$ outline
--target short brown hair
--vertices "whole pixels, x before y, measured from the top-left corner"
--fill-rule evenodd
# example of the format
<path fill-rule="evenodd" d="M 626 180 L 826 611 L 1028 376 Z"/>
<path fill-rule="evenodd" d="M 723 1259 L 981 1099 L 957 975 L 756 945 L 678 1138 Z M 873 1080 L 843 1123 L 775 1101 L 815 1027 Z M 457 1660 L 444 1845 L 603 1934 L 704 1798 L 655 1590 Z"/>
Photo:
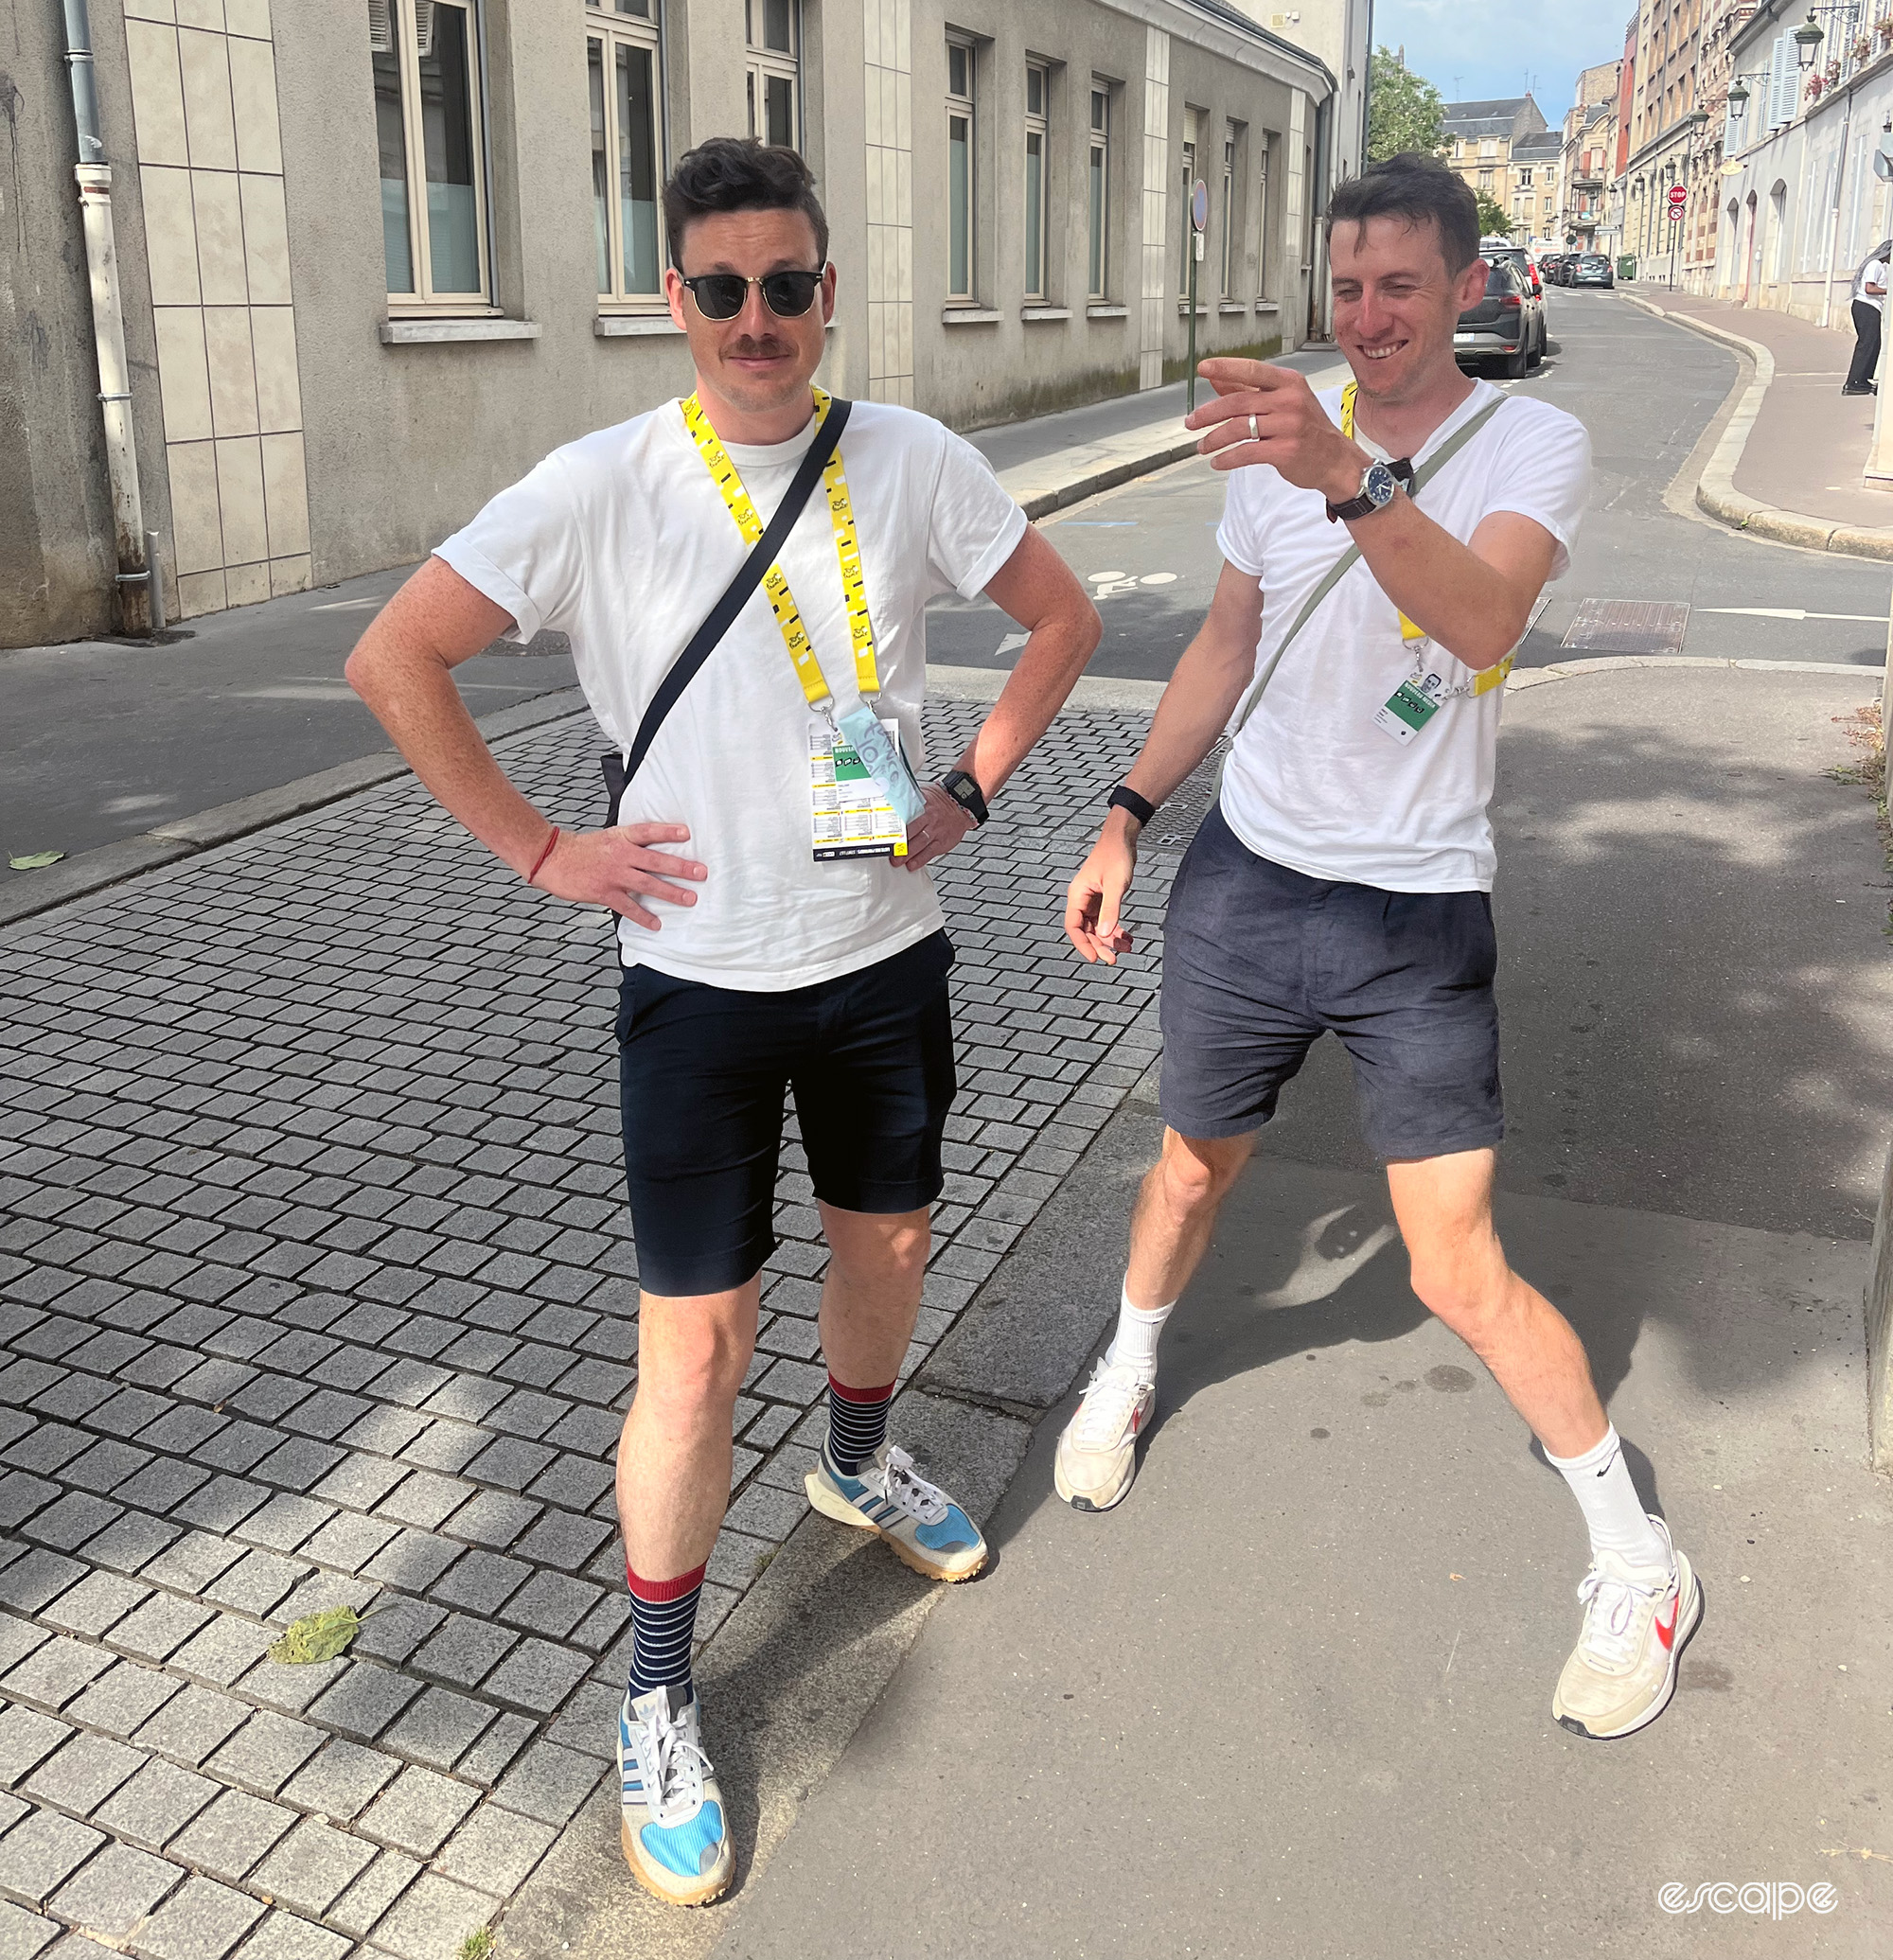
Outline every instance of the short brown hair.
<path fill-rule="evenodd" d="M 818 258 L 826 265 L 829 223 L 815 192 L 815 179 L 804 158 L 791 148 L 765 145 L 752 137 L 712 137 L 683 154 L 663 186 L 663 206 L 672 260 L 681 270 L 682 242 L 689 223 L 707 215 L 746 210 L 796 210 L 807 217 L 815 235 Z"/>
<path fill-rule="evenodd" d="M 1433 225 L 1449 274 L 1457 276 L 1479 256 L 1478 208 L 1473 190 L 1440 160 L 1415 152 L 1404 152 L 1370 166 L 1360 176 L 1345 180 L 1333 191 L 1324 221 L 1324 237 L 1331 241 L 1336 222 L 1364 222 L 1379 217 L 1396 218 L 1413 228 Z"/>

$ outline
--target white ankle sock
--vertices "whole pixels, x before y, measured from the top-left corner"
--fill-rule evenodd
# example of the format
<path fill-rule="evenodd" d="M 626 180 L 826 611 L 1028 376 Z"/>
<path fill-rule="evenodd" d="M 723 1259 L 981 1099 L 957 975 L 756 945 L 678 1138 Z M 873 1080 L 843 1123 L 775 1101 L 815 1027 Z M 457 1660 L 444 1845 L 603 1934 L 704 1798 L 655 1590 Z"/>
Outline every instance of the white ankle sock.
<path fill-rule="evenodd" d="M 1673 1568 L 1672 1554 L 1641 1506 L 1620 1449 L 1619 1437 L 1613 1423 L 1599 1443 L 1579 1457 L 1562 1459 L 1546 1450 L 1547 1460 L 1565 1476 L 1584 1515 L 1594 1554 L 1608 1550 L 1636 1569 L 1669 1574 Z"/>
<path fill-rule="evenodd" d="M 1127 1362 L 1137 1368 L 1141 1380 L 1155 1383 L 1157 1376 L 1157 1350 L 1161 1330 L 1176 1302 L 1143 1311 L 1131 1304 L 1126 1291 L 1121 1291 L 1120 1315 L 1116 1333 L 1104 1359 L 1108 1367 Z"/>

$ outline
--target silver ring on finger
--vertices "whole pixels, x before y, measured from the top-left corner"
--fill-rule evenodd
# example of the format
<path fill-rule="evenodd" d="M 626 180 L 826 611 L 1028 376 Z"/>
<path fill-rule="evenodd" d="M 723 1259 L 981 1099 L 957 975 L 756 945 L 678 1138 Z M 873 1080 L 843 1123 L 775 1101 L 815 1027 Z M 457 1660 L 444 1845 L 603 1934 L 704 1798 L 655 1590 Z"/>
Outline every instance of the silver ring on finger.
<path fill-rule="evenodd" d="M 1257 415 L 1252 413 L 1247 417 L 1247 424 L 1250 441 L 1259 441 L 1260 437 Z"/>

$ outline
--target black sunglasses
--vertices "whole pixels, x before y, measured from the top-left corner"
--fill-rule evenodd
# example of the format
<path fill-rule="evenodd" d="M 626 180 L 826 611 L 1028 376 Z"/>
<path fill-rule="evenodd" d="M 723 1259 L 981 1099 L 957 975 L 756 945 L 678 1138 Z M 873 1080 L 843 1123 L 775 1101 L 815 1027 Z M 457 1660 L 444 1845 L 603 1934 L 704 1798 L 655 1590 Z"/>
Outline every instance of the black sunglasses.
<path fill-rule="evenodd" d="M 825 269 L 806 271 L 794 268 L 755 278 L 725 272 L 690 276 L 680 274 L 681 283 L 691 291 L 700 313 L 708 320 L 726 321 L 736 317 L 744 309 L 750 285 L 760 286 L 766 306 L 772 314 L 784 318 L 802 317 L 811 309 Z"/>

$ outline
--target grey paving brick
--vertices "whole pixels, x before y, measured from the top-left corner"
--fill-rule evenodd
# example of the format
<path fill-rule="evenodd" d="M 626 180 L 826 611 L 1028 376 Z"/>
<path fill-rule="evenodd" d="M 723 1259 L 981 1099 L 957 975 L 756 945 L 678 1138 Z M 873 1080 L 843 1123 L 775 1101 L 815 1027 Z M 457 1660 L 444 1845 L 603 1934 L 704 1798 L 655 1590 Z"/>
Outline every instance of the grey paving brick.
<path fill-rule="evenodd" d="M 114 1661 L 112 1655 L 62 1634 L 40 1646 L 0 1681 L 0 1695 L 40 1706 L 54 1713 L 73 1699 Z"/>
<path fill-rule="evenodd" d="M 206 1763 L 210 1771 L 223 1780 L 257 1795 L 272 1796 L 325 1740 L 321 1731 L 298 1721 L 265 1710 L 257 1712 Z"/>
<path fill-rule="evenodd" d="M 28 1539 L 57 1551 L 71 1552 L 121 1517 L 121 1507 L 88 1492 L 72 1491 L 36 1511 L 17 1527 Z"/>
<path fill-rule="evenodd" d="M 363 1622 L 348 1651 L 356 1658 L 377 1658 L 395 1666 L 403 1662 L 447 1618 L 444 1610 L 415 1599 L 393 1598 L 381 1599 Z"/>
<path fill-rule="evenodd" d="M 84 1546 L 85 1559 L 93 1564 L 126 1575 L 134 1574 L 173 1543 L 182 1534 L 176 1527 L 140 1512 L 129 1511 Z"/>
<path fill-rule="evenodd" d="M 49 1638 L 45 1629 L 25 1619 L 0 1614 L 0 1675 L 4 1675 Z"/>
<path fill-rule="evenodd" d="M 204 1531 L 191 1531 L 162 1553 L 142 1571 L 142 1578 L 176 1592 L 197 1595 L 245 1555 L 241 1546 L 225 1543 Z"/>
<path fill-rule="evenodd" d="M 146 1960 L 222 1960 L 267 1910 L 258 1901 L 201 1876 L 191 1876 L 137 1932 L 133 1950 Z"/>
<path fill-rule="evenodd" d="M 417 1880 L 376 1930 L 376 1943 L 404 1960 L 449 1960 L 470 1935 L 496 1916 L 493 1901 L 483 1895 L 430 1871 Z"/>
<path fill-rule="evenodd" d="M 179 1503 L 171 1514 L 173 1519 L 216 1534 L 233 1533 L 245 1518 L 265 1504 L 271 1495 L 269 1489 L 238 1476 L 219 1475 L 212 1478 Z M 233 1554 L 241 1548 L 231 1546 Z"/>
<path fill-rule="evenodd" d="M 112 1627 L 104 1637 L 108 1646 L 147 1660 L 164 1661 L 215 1616 L 212 1611 L 168 1593 L 152 1593 L 139 1608 Z"/>
<path fill-rule="evenodd" d="M 197 1869 L 234 1882 L 241 1879 L 297 1821 L 296 1812 L 239 1791 L 227 1790 L 167 1845 L 170 1856 Z"/>
<path fill-rule="evenodd" d="M 356 1816 L 396 1774 L 400 1765 L 384 1754 L 345 1740 L 331 1740 L 283 1787 L 282 1799 L 309 1811 L 345 1822 Z"/>
<path fill-rule="evenodd" d="M 62 1931 L 58 1923 L 9 1902 L 0 1901 L 0 1960 L 35 1960 Z"/>
<path fill-rule="evenodd" d="M 482 1491 L 453 1514 L 449 1530 L 451 1535 L 497 1551 L 512 1544 L 539 1516 L 540 1508 L 538 1504 L 499 1491 Z"/>
<path fill-rule="evenodd" d="M 26 1777 L 21 1787 L 25 1794 L 80 1816 L 87 1815 L 149 1760 L 142 1753 L 110 1738 L 80 1731 Z"/>
<path fill-rule="evenodd" d="M 315 1486 L 312 1495 L 326 1502 L 361 1510 L 372 1510 L 409 1473 L 403 1465 L 389 1461 L 386 1457 L 354 1449 Z"/>
<path fill-rule="evenodd" d="M 98 1638 L 152 1596 L 152 1589 L 109 1572 L 95 1572 L 41 1610 L 41 1617 L 53 1627 Z"/>
<path fill-rule="evenodd" d="M 619 1717 L 624 1690 L 621 1683 L 593 1680 L 581 1684 L 568 1699 L 547 1732 L 550 1740 L 585 1755 L 605 1758 L 614 1757 L 618 1745 Z"/>
<path fill-rule="evenodd" d="M 44 1713 L 17 1705 L 0 1707 L 0 1783 L 15 1785 L 23 1780 L 34 1765 L 49 1755 L 74 1733 L 70 1726 Z"/>
<path fill-rule="evenodd" d="M 485 1616 L 494 1615 L 532 1575 L 532 1568 L 522 1562 L 481 1550 L 471 1550 L 459 1559 L 430 1590 L 431 1597 L 439 1603 Z"/>
<path fill-rule="evenodd" d="M 611 1534 L 611 1527 L 595 1518 L 579 1516 L 567 1511 L 548 1511 L 516 1545 L 516 1556 L 563 1574 L 578 1570 Z"/>
<path fill-rule="evenodd" d="M 590 1663 L 586 1655 L 540 1639 L 529 1639 L 508 1655 L 482 1685 L 483 1694 L 532 1715 L 543 1717 L 557 1708 L 587 1671 Z"/>
<path fill-rule="evenodd" d="M 353 1951 L 352 1941 L 289 1912 L 272 1910 L 237 1952 L 236 1960 L 345 1960 Z"/>
<path fill-rule="evenodd" d="M 234 1616 L 221 1614 L 169 1657 L 168 1667 L 191 1678 L 222 1687 L 233 1684 L 261 1658 L 269 1643 L 275 1637 L 273 1631 Z"/>
<path fill-rule="evenodd" d="M 132 1740 L 143 1748 L 166 1755 L 186 1764 L 198 1766 L 251 1718 L 251 1707 L 213 1688 L 191 1685 L 171 1699 L 133 1735 Z"/>
<path fill-rule="evenodd" d="M 442 1849 L 433 1863 L 438 1870 L 497 1898 L 507 1898 L 522 1882 L 557 1836 L 554 1827 L 489 1802 L 475 1811 Z"/>
<path fill-rule="evenodd" d="M 179 1867 L 133 1846 L 109 1844 L 48 1900 L 53 1913 L 86 1929 L 101 1942 L 126 1942 L 153 1908 L 186 1876 Z"/>
<path fill-rule="evenodd" d="M 754 1536 L 780 1542 L 809 1513 L 805 1493 L 779 1490 L 764 1484 L 752 1484 L 733 1505 L 727 1516 L 727 1527 Z"/>
<path fill-rule="evenodd" d="M 422 1684 L 395 1670 L 364 1661 L 350 1662 L 343 1677 L 310 1707 L 310 1718 L 336 1733 L 363 1742 L 373 1740 L 422 1689 Z"/>
<path fill-rule="evenodd" d="M 355 1822 L 361 1835 L 424 1859 L 431 1858 L 477 1799 L 476 1790 L 421 1766 L 402 1768 L 392 1785 Z"/>
<path fill-rule="evenodd" d="M 234 1684 L 241 1696 L 281 1713 L 298 1716 L 343 1674 L 349 1663 L 339 1658 L 327 1662 L 293 1664 L 279 1663 L 269 1658 L 266 1654 Z"/>
<path fill-rule="evenodd" d="M 183 1688 L 183 1681 L 159 1669 L 123 1659 L 103 1674 L 63 1710 L 66 1720 L 119 1737 L 130 1736 Z"/>
<path fill-rule="evenodd" d="M 296 1494 L 277 1494 L 247 1517 L 236 1530 L 239 1537 L 252 1545 L 284 1553 L 293 1552 L 337 1514 L 332 1507 Z"/>
<path fill-rule="evenodd" d="M 383 1849 L 340 1898 L 330 1908 L 326 1917 L 331 1925 L 357 1936 L 369 1933 L 425 1868 L 421 1863 L 398 1850 Z"/>
<path fill-rule="evenodd" d="M 374 1858 L 373 1846 L 330 1827 L 310 1819 L 302 1821 L 268 1853 L 252 1874 L 249 1883 L 279 1903 L 318 1918 Z"/>
<path fill-rule="evenodd" d="M 377 1515 L 431 1531 L 439 1526 L 475 1494 L 475 1486 L 427 1471 L 416 1470 L 376 1507 Z"/>
<path fill-rule="evenodd" d="M 443 1687 L 430 1686 L 380 1739 L 381 1747 L 442 1770 L 452 1768 L 494 1721 L 495 1710 L 485 1704 Z"/>
<path fill-rule="evenodd" d="M 464 1470 L 493 1439 L 490 1432 L 470 1422 L 436 1417 L 400 1451 L 403 1461 L 451 1476 Z"/>
<path fill-rule="evenodd" d="M 573 1816 L 599 1780 L 604 1766 L 596 1760 L 542 1739 L 532 1745 L 498 1782 L 494 1794 L 500 1805 L 561 1828 Z"/>
<path fill-rule="evenodd" d="M 219 1795 L 219 1785 L 163 1759 L 150 1759 L 96 1810 L 92 1821 L 119 1839 L 154 1852 L 162 1849 Z"/>
<path fill-rule="evenodd" d="M 268 1614 L 315 1568 L 306 1563 L 259 1549 L 252 1549 L 234 1565 L 199 1589 L 205 1600 L 259 1617 Z"/>
<path fill-rule="evenodd" d="M 47 1810 L 39 1810 L 13 1827 L 4 1841 L 4 1857 L 0 1857 L 0 1891 L 24 1906 L 38 1908 L 90 1856 L 108 1841 L 103 1833 Z"/>
<path fill-rule="evenodd" d="M 501 1715 L 455 1767 L 459 1776 L 491 1788 L 503 1775 L 536 1732 L 536 1724 L 524 1716 L 510 1711 Z"/>

